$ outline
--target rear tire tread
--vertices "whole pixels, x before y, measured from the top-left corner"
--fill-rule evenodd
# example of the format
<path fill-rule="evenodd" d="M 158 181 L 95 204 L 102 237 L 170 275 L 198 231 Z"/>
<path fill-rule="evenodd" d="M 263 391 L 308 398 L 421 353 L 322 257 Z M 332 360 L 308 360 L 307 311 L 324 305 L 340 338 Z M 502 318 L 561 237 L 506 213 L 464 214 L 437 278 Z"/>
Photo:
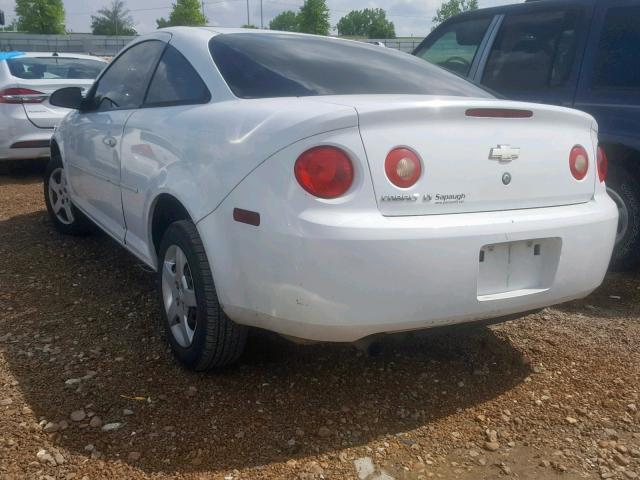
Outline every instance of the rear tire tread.
<path fill-rule="evenodd" d="M 610 266 L 611 270 L 620 272 L 637 270 L 640 265 L 640 169 L 624 164 L 614 165 L 610 165 L 607 180 L 607 186 L 616 192 L 623 200 L 628 211 L 629 217 L 628 231 L 619 244 L 615 246 Z"/>
<path fill-rule="evenodd" d="M 181 230 L 188 237 L 190 245 L 197 260 L 197 267 L 191 271 L 197 270 L 200 274 L 205 297 L 206 317 L 206 332 L 201 350 L 196 361 L 192 364 L 186 365 L 196 371 L 204 371 L 223 367 L 235 363 L 243 353 L 247 335 L 247 327 L 237 324 L 227 317 L 219 303 L 213 277 L 205 250 L 195 225 L 191 221 L 183 220 L 172 224 L 165 234 L 160 251 L 163 255 L 168 247 L 167 239 L 174 235 L 173 230 Z"/>

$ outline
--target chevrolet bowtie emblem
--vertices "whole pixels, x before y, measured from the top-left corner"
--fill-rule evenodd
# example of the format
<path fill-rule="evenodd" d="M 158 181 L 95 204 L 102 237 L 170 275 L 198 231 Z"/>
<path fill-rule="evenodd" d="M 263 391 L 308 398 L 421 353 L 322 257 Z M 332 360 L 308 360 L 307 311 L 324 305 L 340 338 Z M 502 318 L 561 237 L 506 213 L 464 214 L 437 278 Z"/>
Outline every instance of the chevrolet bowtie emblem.
<path fill-rule="evenodd" d="M 519 158 L 520 148 L 514 147 L 509 146 L 511 145 L 497 145 L 499 146 L 490 149 L 489 159 L 501 161 L 506 162 Z"/>

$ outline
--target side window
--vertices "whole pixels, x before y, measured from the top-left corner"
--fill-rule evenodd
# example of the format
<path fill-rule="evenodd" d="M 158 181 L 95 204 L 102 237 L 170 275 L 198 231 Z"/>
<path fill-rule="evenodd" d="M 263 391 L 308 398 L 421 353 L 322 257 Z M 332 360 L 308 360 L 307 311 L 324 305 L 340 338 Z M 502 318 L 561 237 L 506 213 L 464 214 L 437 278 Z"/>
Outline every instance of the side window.
<path fill-rule="evenodd" d="M 201 78 L 185 57 L 170 44 L 165 51 L 152 78 L 145 102 L 148 106 L 207 103 L 211 97 L 209 91 Z"/>
<path fill-rule="evenodd" d="M 572 8 L 560 10 L 509 15 L 504 20 L 489 55 L 482 80 L 482 84 L 500 93 L 509 94 L 542 92 L 554 87 L 563 87 L 567 86 L 575 64 L 578 28 L 582 17 L 582 9 Z"/>
<path fill-rule="evenodd" d="M 605 18 L 604 24 L 595 58 L 593 81 L 593 88 L 640 89 L 640 6 L 610 8 Z"/>
<path fill-rule="evenodd" d="M 95 109 L 102 111 L 116 109 L 126 109 L 137 108 L 142 104 L 150 76 L 165 46 L 163 42 L 153 40 L 136 44 L 125 52 L 113 62 L 105 73 L 100 79 L 93 97 L 93 105 Z"/>
<path fill-rule="evenodd" d="M 448 70 L 463 76 L 468 75 L 479 46 L 493 17 L 488 17 L 457 22 L 442 28 L 434 41 L 415 52 L 417 56 Z"/>

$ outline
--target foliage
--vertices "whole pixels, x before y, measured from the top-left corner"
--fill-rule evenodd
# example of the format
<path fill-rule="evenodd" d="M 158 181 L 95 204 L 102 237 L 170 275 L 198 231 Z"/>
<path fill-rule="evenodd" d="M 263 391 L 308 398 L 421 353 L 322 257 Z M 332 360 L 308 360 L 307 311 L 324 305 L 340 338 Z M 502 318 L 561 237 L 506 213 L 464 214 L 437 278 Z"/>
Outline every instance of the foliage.
<path fill-rule="evenodd" d="M 251 24 L 246 24 L 242 25 L 242 28 L 251 29 L 257 29 L 259 28 L 255 25 Z"/>
<path fill-rule="evenodd" d="M 15 12 L 17 19 L 17 26 L 19 31 L 42 34 L 61 34 L 65 33 L 65 12 L 62 0 L 16 0 Z"/>
<path fill-rule="evenodd" d="M 293 11 L 289 10 L 281 13 L 271 20 L 269 27 L 272 30 L 286 31 L 295 32 L 299 31 L 299 20 L 298 15 Z"/>
<path fill-rule="evenodd" d="M 445 0 L 438 9 L 432 20 L 434 28 L 449 18 L 466 11 L 478 9 L 478 0 Z"/>
<path fill-rule="evenodd" d="M 368 37 L 369 38 L 396 38 L 394 24 L 387 19 L 385 10 L 378 8 L 373 9 L 367 8 L 363 10 L 356 10 L 352 11 L 340 19 L 337 25 L 339 35 Z"/>
<path fill-rule="evenodd" d="M 92 31 L 94 35 L 136 35 L 136 31 L 134 27 L 134 21 L 126 8 L 123 0 L 113 0 L 111 6 L 98 10 L 98 15 L 91 17 L 91 21 Z"/>
<path fill-rule="evenodd" d="M 201 10 L 201 5 L 199 0 L 178 0 L 173 5 L 173 9 L 168 20 L 164 18 L 157 19 L 156 22 L 159 28 L 171 26 L 201 26 L 207 24 L 207 19 L 203 14 Z"/>
<path fill-rule="evenodd" d="M 329 18 L 329 11 L 325 0 L 305 0 L 305 1 L 298 15 L 299 31 L 305 33 L 323 35 L 328 35 L 330 27 Z"/>

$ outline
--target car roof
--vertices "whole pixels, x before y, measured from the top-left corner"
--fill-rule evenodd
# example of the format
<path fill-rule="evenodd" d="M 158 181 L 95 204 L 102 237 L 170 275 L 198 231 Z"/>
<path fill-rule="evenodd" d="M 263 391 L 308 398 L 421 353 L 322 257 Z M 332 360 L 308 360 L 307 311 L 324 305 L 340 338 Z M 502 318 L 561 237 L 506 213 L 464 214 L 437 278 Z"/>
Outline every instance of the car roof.
<path fill-rule="evenodd" d="M 283 35 L 327 38 L 344 41 L 348 41 L 350 40 L 337 37 L 316 35 L 297 32 L 291 32 L 267 29 L 241 28 L 228 27 L 206 26 L 193 27 L 193 26 L 181 26 L 177 27 L 169 27 L 160 29 L 157 31 L 165 31 L 174 34 L 178 34 L 187 35 L 195 30 L 199 30 L 208 32 L 213 35 L 233 34 L 237 33 L 263 35 Z"/>
<path fill-rule="evenodd" d="M 342 43 L 354 43 L 364 47 L 370 47 L 381 48 L 377 46 L 366 42 L 334 36 L 328 36 L 294 32 L 264 29 L 256 29 L 210 26 L 180 26 L 176 27 L 168 27 L 157 30 L 156 32 L 167 32 L 173 35 L 190 37 L 195 31 L 205 32 L 212 36 L 211 37 L 228 34 L 238 34 L 238 33 L 263 36 L 266 35 L 280 36 L 285 35 L 293 37 L 303 37 L 327 39 Z"/>
<path fill-rule="evenodd" d="M 48 57 L 57 58 L 65 58 L 84 59 L 106 62 L 106 60 L 100 57 L 78 53 L 66 52 L 30 52 L 13 51 L 9 52 L 0 52 L 0 60 L 5 60 L 11 58 L 27 58 L 31 57 L 44 58 Z"/>
<path fill-rule="evenodd" d="M 442 24 L 463 18 L 482 17 L 489 15 L 494 15 L 518 12 L 519 13 L 536 10 L 541 7 L 559 7 L 571 5 L 592 5 L 596 3 L 610 1 L 608 0 L 530 0 L 522 3 L 512 4 L 486 8 L 468 11 L 452 17 Z"/>

